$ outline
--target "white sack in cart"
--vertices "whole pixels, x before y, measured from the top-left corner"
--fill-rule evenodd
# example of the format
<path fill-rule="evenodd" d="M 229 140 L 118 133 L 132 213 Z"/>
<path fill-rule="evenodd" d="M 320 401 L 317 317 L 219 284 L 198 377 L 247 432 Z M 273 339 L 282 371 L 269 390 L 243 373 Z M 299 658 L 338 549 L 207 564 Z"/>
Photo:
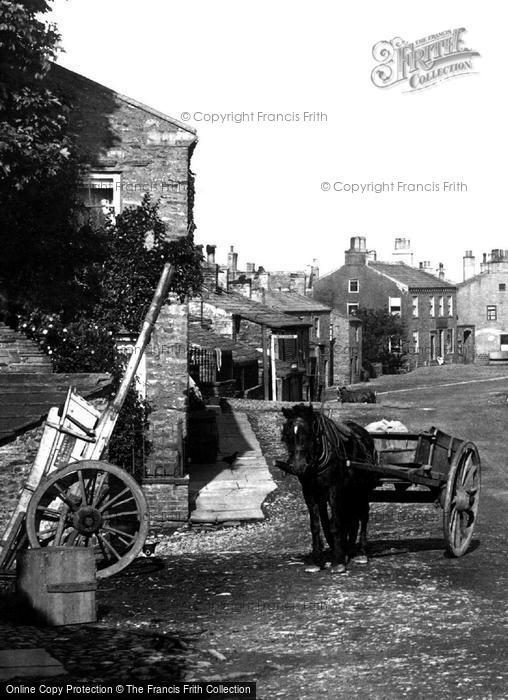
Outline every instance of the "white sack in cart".
<path fill-rule="evenodd" d="M 370 423 L 364 427 L 370 433 L 397 432 L 409 432 L 407 427 L 399 421 L 391 421 L 384 419 Z"/>

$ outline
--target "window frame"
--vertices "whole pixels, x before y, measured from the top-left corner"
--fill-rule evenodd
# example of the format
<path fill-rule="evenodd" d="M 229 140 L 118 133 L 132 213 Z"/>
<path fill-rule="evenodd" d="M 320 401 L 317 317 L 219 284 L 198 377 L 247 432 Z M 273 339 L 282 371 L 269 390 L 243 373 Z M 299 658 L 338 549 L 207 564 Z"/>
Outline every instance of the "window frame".
<path fill-rule="evenodd" d="M 349 316 L 353 316 L 356 314 L 352 313 L 351 312 L 350 307 L 355 307 L 356 310 L 360 309 L 359 308 L 359 304 L 356 302 L 347 302 L 346 307 L 346 311 L 348 318 Z"/>
<path fill-rule="evenodd" d="M 486 320 L 489 321 L 497 321 L 497 305 L 487 305 L 486 308 Z"/>
<path fill-rule="evenodd" d="M 359 279 L 349 279 L 348 282 L 348 293 L 355 294 L 359 293 Z M 354 283 L 352 282 L 356 283 L 356 290 L 351 288 L 351 283 Z"/>
<path fill-rule="evenodd" d="M 117 171 L 113 172 L 109 171 L 94 170 L 87 173 L 82 180 L 79 188 L 84 190 L 91 189 L 112 189 L 112 200 L 110 209 L 112 209 L 114 216 L 116 216 L 121 213 L 122 205 L 122 173 Z M 92 187 L 89 185 L 95 181 L 111 181 L 111 187 Z M 84 201 L 85 207 L 92 209 L 97 207 L 89 206 Z"/>

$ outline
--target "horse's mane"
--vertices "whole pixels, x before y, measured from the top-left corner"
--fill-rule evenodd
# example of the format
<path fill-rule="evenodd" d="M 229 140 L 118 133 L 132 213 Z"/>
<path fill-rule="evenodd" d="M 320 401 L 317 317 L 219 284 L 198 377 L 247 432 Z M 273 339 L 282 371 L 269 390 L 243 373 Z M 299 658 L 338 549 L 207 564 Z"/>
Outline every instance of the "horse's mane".
<path fill-rule="evenodd" d="M 352 421 L 344 423 L 334 421 L 330 418 L 321 413 L 314 415 L 314 435 L 321 445 L 321 454 L 317 464 L 324 466 L 330 462 L 333 457 L 337 457 L 345 459 L 357 459 L 372 464 L 377 463 L 377 455 L 372 437 L 363 427 Z"/>

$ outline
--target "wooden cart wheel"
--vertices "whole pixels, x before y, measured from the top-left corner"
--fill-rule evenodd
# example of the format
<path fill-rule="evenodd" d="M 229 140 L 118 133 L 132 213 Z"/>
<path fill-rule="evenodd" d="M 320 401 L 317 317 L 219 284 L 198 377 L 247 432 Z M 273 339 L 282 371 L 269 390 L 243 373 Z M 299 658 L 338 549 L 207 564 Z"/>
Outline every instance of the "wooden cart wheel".
<path fill-rule="evenodd" d="M 101 461 L 88 460 L 74 463 L 53 472 L 43 479 L 33 494 L 27 512 L 26 524 L 29 541 L 32 547 L 58 546 L 87 546 L 94 549 L 97 567 L 97 578 L 104 578 L 118 572 L 129 564 L 141 551 L 148 533 L 149 523 L 148 508 L 143 492 L 135 480 L 121 468 Z"/>
<path fill-rule="evenodd" d="M 481 467 L 479 453 L 473 442 L 464 442 L 457 451 L 453 459 L 450 469 L 446 486 L 443 506 L 444 510 L 444 536 L 448 550 L 454 557 L 460 557 L 466 552 L 470 544 L 477 518 L 480 492 L 480 473 Z"/>

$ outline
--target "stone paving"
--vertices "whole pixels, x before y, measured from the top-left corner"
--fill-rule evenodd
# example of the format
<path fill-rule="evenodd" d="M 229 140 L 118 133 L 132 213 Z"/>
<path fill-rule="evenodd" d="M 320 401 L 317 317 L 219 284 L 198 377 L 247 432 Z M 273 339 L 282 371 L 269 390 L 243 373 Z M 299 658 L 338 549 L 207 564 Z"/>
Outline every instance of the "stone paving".
<path fill-rule="evenodd" d="M 191 501 L 195 501 L 195 509 L 191 512 L 190 523 L 217 523 L 262 520 L 264 516 L 261 506 L 267 495 L 277 487 L 271 475 L 259 444 L 245 413 L 217 413 L 217 424 L 219 435 L 219 455 L 216 463 L 207 465 L 192 465 L 189 486 Z M 222 459 L 236 454 L 234 462 L 230 465 Z"/>

